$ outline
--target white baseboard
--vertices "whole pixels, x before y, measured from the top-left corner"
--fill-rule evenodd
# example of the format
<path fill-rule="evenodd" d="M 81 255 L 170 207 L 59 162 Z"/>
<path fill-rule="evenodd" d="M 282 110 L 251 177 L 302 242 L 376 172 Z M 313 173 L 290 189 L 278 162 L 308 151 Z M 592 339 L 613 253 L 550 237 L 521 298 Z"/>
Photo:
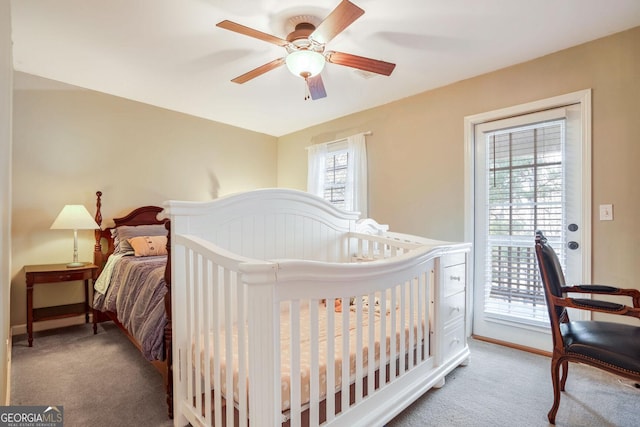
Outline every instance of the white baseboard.
<path fill-rule="evenodd" d="M 71 317 L 44 321 L 34 322 L 33 327 L 34 332 L 64 327 L 77 325 L 85 323 L 85 314 L 80 314 L 82 315 Z M 27 333 L 27 329 L 26 324 L 12 326 L 11 331 L 11 335 L 19 335 Z M 92 315 L 90 314 L 89 318 L 89 322 L 92 323 Z"/>

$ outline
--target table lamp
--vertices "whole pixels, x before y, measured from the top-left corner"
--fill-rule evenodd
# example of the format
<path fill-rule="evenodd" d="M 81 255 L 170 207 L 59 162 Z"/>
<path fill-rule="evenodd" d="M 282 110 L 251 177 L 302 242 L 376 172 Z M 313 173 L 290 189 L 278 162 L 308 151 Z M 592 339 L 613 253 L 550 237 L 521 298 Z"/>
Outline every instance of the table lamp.
<path fill-rule="evenodd" d="M 78 241 L 77 230 L 82 229 L 88 229 L 95 230 L 99 227 L 94 219 L 83 205 L 65 205 L 61 212 L 58 215 L 49 229 L 72 229 L 74 232 L 74 244 L 73 261 L 66 266 L 70 268 L 83 266 L 86 263 L 78 262 Z"/>

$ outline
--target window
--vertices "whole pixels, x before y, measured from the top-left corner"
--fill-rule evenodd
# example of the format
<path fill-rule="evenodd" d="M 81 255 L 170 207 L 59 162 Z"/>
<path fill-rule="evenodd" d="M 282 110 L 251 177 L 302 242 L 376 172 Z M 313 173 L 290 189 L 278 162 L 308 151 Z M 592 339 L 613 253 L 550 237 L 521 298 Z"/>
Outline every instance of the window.
<path fill-rule="evenodd" d="M 308 147 L 308 177 L 307 186 L 309 192 L 323 198 L 339 208 L 351 211 L 359 211 L 363 218 L 368 217 L 367 184 L 367 163 L 365 139 L 364 134 L 358 134 L 345 139 L 330 143 L 318 144 Z"/>
<path fill-rule="evenodd" d="M 487 173 L 487 249 L 486 283 L 490 283 L 485 303 L 485 311 L 496 315 L 507 314 L 517 317 L 547 321 L 547 312 L 542 285 L 536 266 L 534 251 L 531 245 L 533 228 L 542 228 L 550 238 L 562 238 L 564 203 L 563 163 L 564 133 L 565 121 L 561 119 L 525 126 L 485 133 L 488 154 L 486 167 Z M 557 249 L 563 253 L 561 245 Z"/>
<path fill-rule="evenodd" d="M 334 205 L 345 210 L 345 198 L 349 156 L 347 149 L 329 153 L 326 156 L 326 161 L 324 181 L 324 199 L 329 201 Z"/>

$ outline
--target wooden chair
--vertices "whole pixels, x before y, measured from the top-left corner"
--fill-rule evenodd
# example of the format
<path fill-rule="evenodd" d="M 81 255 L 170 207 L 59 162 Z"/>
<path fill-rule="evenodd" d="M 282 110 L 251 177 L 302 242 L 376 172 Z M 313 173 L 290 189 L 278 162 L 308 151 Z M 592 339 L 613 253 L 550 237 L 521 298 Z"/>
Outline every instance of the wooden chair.
<path fill-rule="evenodd" d="M 555 424 L 555 418 L 559 407 L 561 392 L 565 390 L 569 362 L 583 363 L 640 382 L 640 326 L 602 321 L 570 321 L 566 308 L 572 308 L 640 318 L 640 289 L 620 289 L 612 286 L 596 285 L 584 285 L 566 286 L 564 276 L 557 255 L 540 230 L 536 232 L 535 243 L 536 255 L 545 293 L 550 319 L 553 341 L 551 372 L 554 394 L 554 403 L 548 415 L 549 423 Z M 626 296 L 632 299 L 633 307 L 608 301 L 593 299 L 568 297 L 566 293 Z M 562 377 L 559 376 L 562 367 Z"/>

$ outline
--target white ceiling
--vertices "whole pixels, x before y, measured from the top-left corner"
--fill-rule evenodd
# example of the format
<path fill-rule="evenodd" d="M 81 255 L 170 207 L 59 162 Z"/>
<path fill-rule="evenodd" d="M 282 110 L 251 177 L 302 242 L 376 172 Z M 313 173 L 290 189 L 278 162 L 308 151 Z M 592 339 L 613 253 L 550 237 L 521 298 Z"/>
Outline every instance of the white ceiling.
<path fill-rule="evenodd" d="M 306 14 L 324 19 L 340 0 L 13 0 L 11 4 L 15 70 L 276 136 L 285 134 L 477 75 L 518 63 L 640 25 L 640 0 L 352 0 L 366 13 L 328 44 L 329 49 L 397 63 L 396 69 L 390 77 L 376 75 L 370 78 L 353 69 L 328 63 L 322 75 L 327 93 L 326 99 L 304 101 L 305 83 L 282 66 L 242 85 L 229 82 L 235 77 L 283 55 L 285 49 L 260 40 L 218 28 L 214 25 L 225 18 L 284 39 L 287 33 L 286 22 L 292 16 Z"/>

